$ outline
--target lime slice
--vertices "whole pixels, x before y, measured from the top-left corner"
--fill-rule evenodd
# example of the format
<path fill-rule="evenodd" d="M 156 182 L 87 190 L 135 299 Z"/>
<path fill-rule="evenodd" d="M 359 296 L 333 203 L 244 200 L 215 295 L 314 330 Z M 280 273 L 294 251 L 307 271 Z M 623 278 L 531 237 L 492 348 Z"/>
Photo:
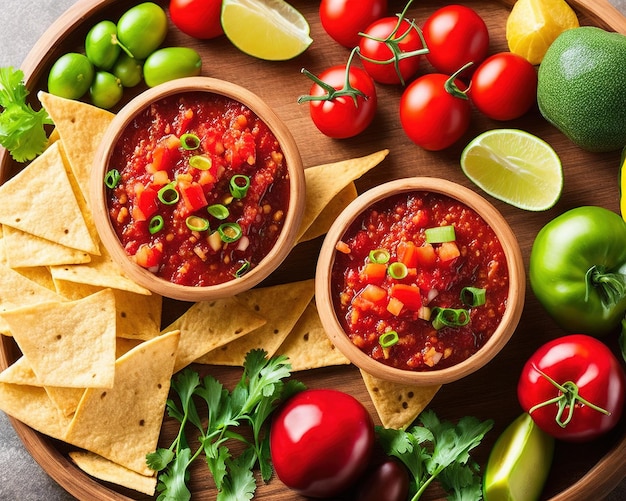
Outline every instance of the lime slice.
<path fill-rule="evenodd" d="M 522 209 L 534 211 L 548 210 L 557 202 L 561 194 L 563 185 L 563 175 L 561 161 L 551 146 L 540 138 L 521 130 L 513 129 L 494 129 L 483 133 L 472 140 L 463 150 L 460 161 L 462 169 L 469 179 L 491 196 Z"/>
<path fill-rule="evenodd" d="M 286 60 L 296 57 L 308 48 L 312 41 L 309 35 L 310 29 L 309 24 L 301 13 L 283 0 L 224 0 L 222 6 L 221 21 L 224 32 L 228 39 L 238 48 L 245 53 L 258 58 L 268 60 Z"/>

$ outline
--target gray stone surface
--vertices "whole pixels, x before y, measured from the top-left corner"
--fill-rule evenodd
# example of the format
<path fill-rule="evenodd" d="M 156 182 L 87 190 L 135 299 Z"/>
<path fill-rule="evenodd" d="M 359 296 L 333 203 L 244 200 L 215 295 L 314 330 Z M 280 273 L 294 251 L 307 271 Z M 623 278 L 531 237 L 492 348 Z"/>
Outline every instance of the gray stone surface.
<path fill-rule="evenodd" d="M 7 501 L 68 501 L 74 499 L 55 483 L 32 458 L 19 440 L 5 415 L 0 411 L 0 500 Z M 0 18 L 0 67 L 9 66 L 18 67 L 38 39 L 49 25 L 76 2 L 75 0 L 34 0 L 29 2 L 21 0 L 2 0 L 3 14 Z M 604 501 L 626 501 L 626 481 L 625 481 Z M 610 1 L 626 15 L 626 0 L 612 0 Z"/>

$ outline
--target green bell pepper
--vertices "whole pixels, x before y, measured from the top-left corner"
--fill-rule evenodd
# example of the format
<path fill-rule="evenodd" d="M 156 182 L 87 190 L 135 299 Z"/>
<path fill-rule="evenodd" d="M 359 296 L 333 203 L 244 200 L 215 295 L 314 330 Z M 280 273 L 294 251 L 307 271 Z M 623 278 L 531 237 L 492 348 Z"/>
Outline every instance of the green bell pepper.
<path fill-rule="evenodd" d="M 595 206 L 585 206 L 572 209 L 551 220 L 539 231 L 531 249 L 529 273 L 529 282 L 536 297 L 558 324 L 567 331 L 601 336 L 617 329 L 626 313 L 626 222 L 616 213 L 604 208 Z"/>

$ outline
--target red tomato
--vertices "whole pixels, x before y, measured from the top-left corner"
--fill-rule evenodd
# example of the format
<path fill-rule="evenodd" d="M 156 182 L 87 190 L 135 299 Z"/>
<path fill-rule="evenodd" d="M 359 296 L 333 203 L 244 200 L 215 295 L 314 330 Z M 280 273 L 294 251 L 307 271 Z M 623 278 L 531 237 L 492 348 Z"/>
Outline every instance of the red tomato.
<path fill-rule="evenodd" d="M 309 77 L 316 81 L 311 88 L 308 96 L 302 96 L 298 102 L 309 101 L 311 118 L 318 129 L 324 134 L 333 138 L 346 138 L 355 136 L 367 128 L 375 116 L 377 104 L 375 85 L 371 77 L 363 70 L 349 64 L 349 78 L 350 88 L 345 88 L 346 74 L 346 66 L 340 65 L 329 68 L 317 77 L 307 73 Z M 355 90 L 361 92 L 356 94 Z"/>
<path fill-rule="evenodd" d="M 591 440 L 609 431 L 619 422 L 623 410 L 626 388 L 626 377 L 617 359 L 604 343 L 588 335 L 574 334 L 561 337 L 544 344 L 530 357 L 524 366 L 518 384 L 518 398 L 522 407 L 542 430 L 558 439 L 576 442 Z M 564 407 L 562 415 L 558 415 L 560 406 Z M 574 399 L 577 394 L 581 399 Z M 591 404 L 599 409 L 594 409 Z"/>
<path fill-rule="evenodd" d="M 478 66 L 472 77 L 469 92 L 469 97 L 479 111 L 491 118 L 497 120 L 510 120 L 521 117 L 536 103 L 537 81 L 537 73 L 533 65 L 523 57 L 509 52 L 503 52 L 491 56 Z"/>
<path fill-rule="evenodd" d="M 472 61 L 475 68 L 486 57 L 489 46 L 489 35 L 487 27 L 483 19 L 471 8 L 460 5 L 449 5 L 439 9 L 429 16 L 423 26 L 423 34 L 429 53 L 425 56 L 438 72 L 452 75 L 468 63 Z"/>
<path fill-rule="evenodd" d="M 336 41 L 345 47 L 352 48 L 359 44 L 360 37 L 358 33 L 364 31 L 371 23 L 385 15 L 387 11 L 387 0 L 321 0 L 319 11 L 321 23 L 326 32 Z"/>
<path fill-rule="evenodd" d="M 399 22 L 398 17 L 386 17 L 376 21 L 367 28 L 359 43 L 359 47 L 363 66 L 370 76 L 377 82 L 385 84 L 396 84 L 405 82 L 417 72 L 419 65 L 419 54 L 414 53 L 423 48 L 419 32 L 411 23 L 404 19 Z M 386 64 L 379 64 L 368 60 L 381 61 L 392 61 Z"/>
<path fill-rule="evenodd" d="M 460 80 L 455 80 L 454 84 L 457 88 L 457 92 L 453 93 L 447 90 L 450 77 L 442 74 L 432 73 L 422 76 L 411 83 L 404 92 L 400 102 L 400 120 L 403 128 L 408 137 L 414 142 L 425 149 L 434 151 L 444 149 L 452 145 L 465 133 L 469 126 L 471 113 L 471 107 L 467 98 L 461 96 L 465 86 Z"/>
<path fill-rule="evenodd" d="M 171 19 L 175 26 L 186 34 L 199 39 L 210 39 L 222 35 L 223 31 L 220 20 L 222 0 L 171 0 L 169 7 L 169 11 Z"/>
<path fill-rule="evenodd" d="M 305 496 L 320 497 L 330 497 L 338 494 L 350 486 L 365 470 L 370 459 L 374 443 L 374 426 L 370 415 L 363 405 L 352 396 L 336 390 L 326 389 L 310 389 L 297 394 L 278 409 L 272 421 L 270 432 L 270 444 L 271 458 L 276 474 L 286 486 Z"/>
<path fill-rule="evenodd" d="M 403 501 L 407 500 L 409 491 L 409 475 L 407 469 L 400 461 L 390 456 L 388 459 L 377 465 L 366 474 L 364 479 L 359 484 L 356 497 L 357 501 Z"/>

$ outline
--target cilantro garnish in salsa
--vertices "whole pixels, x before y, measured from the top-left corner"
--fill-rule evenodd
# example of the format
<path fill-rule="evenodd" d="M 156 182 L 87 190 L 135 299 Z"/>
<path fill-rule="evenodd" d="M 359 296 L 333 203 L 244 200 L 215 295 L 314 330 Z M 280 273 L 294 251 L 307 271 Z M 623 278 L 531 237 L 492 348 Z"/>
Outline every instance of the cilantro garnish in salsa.
<path fill-rule="evenodd" d="M 283 227 L 289 200 L 289 177 L 283 154 L 278 141 L 267 125 L 245 105 L 227 97 L 205 92 L 189 92 L 165 98 L 149 106 L 126 127 L 112 153 L 106 178 L 109 215 L 117 235 L 128 254 L 139 264 L 162 278 L 181 285 L 208 286 L 232 280 L 254 268 L 271 250 Z"/>
<path fill-rule="evenodd" d="M 491 227 L 473 210 L 464 204 L 445 195 L 428 192 L 410 192 L 396 195 L 377 202 L 361 214 L 352 224 L 338 245 L 332 272 L 332 294 L 339 321 L 352 342 L 368 355 L 382 363 L 405 370 L 425 371 L 450 367 L 468 358 L 482 347 L 497 328 L 505 311 L 509 284 L 507 263 L 501 244 Z"/>

